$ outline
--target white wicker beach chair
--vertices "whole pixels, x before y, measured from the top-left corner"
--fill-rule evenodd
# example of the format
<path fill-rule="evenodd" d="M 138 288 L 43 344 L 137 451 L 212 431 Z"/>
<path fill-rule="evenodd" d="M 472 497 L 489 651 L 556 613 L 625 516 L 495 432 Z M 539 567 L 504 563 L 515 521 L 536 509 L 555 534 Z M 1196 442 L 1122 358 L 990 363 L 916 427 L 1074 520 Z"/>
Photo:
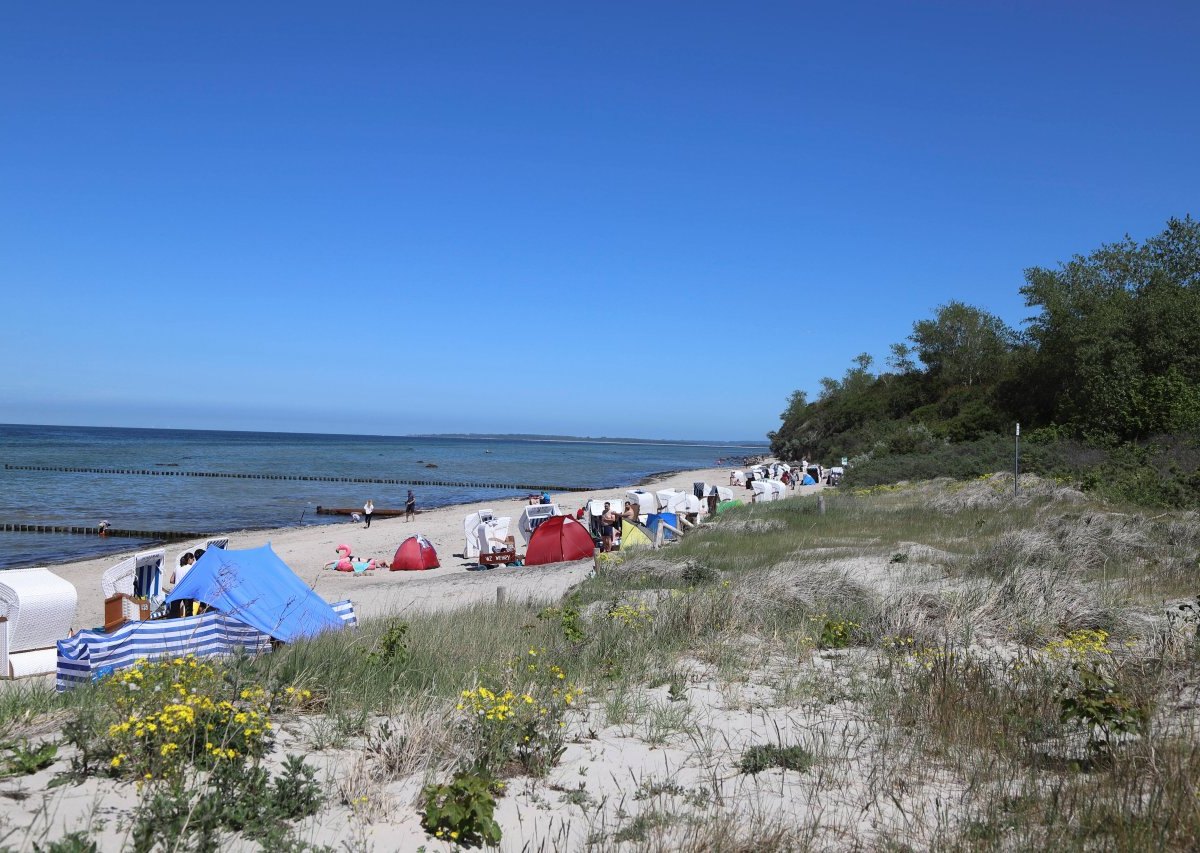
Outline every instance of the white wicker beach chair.
<path fill-rule="evenodd" d="M 153 601 L 156 597 L 161 598 L 161 577 L 166 555 L 164 549 L 138 553 L 122 561 L 104 572 L 101 581 L 102 589 L 105 599 L 120 593 L 133 596 L 149 598 Z"/>
<path fill-rule="evenodd" d="M 68 636 L 76 613 L 77 593 L 74 585 L 44 568 L 32 568 L 0 571 L 0 678 L 13 678 L 55 672 L 57 661 L 56 642 Z"/>
<path fill-rule="evenodd" d="M 119 593 L 132 595 L 134 571 L 136 566 L 136 555 L 127 558 L 105 571 L 101 579 L 102 592 L 105 599 L 111 598 Z"/>

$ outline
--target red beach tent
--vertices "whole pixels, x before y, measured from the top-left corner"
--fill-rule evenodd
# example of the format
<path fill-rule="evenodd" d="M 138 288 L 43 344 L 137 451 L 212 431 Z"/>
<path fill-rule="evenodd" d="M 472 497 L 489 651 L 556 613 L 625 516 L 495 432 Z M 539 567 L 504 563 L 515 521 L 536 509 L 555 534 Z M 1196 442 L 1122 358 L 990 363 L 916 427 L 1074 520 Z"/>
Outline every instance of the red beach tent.
<path fill-rule="evenodd" d="M 438 568 L 440 564 L 433 544 L 424 535 L 416 534 L 403 541 L 397 550 L 390 566 L 390 571 L 402 571 L 425 570 Z"/>
<path fill-rule="evenodd" d="M 547 519 L 536 528 L 529 542 L 525 558 L 525 565 L 537 565 L 578 560 L 592 557 L 594 553 L 594 542 L 584 525 L 568 516 L 554 516 Z"/>

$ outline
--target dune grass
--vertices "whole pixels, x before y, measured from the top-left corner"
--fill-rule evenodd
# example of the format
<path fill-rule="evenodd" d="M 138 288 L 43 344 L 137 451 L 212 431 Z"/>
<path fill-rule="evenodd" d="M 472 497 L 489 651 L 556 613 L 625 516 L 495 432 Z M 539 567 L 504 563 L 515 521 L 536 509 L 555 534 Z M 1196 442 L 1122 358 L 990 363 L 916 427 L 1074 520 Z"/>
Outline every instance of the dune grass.
<path fill-rule="evenodd" d="M 359 750 L 359 772 L 338 781 L 341 802 L 368 801 L 382 784 L 407 778 L 446 779 L 479 747 L 454 720 L 463 690 L 509 683 L 519 692 L 527 667 L 554 664 L 587 693 L 583 733 L 607 726 L 656 748 L 689 744 L 713 774 L 706 796 L 668 780 L 636 811 L 594 801 L 581 784 L 570 799 L 590 817 L 592 847 L 607 849 L 829 849 L 867 832 L 874 849 L 1189 849 L 1200 845 L 1197 622 L 1173 601 L 1196 595 L 1200 536 L 1195 513 L 1154 513 L 1097 504 L 1062 486 L 1032 480 L 1014 499 L 1009 478 L 824 494 L 824 514 L 813 497 L 741 507 L 668 549 L 622 554 L 553 609 L 513 602 L 391 620 L 366 620 L 357 631 L 289 645 L 261 657 L 228 660 L 228 677 L 274 690 L 290 686 L 311 691 L 315 700 L 291 722 L 313 748 Z M 780 782 L 806 819 L 786 818 L 787 810 L 749 813 L 730 783 L 743 752 L 721 746 L 706 722 L 716 700 L 728 709 L 757 708 L 781 721 L 800 713 L 814 735 L 795 750 L 804 755 Z M 42 683 L 0 690 L 0 740 L 53 730 L 56 721 L 103 712 L 92 687 L 59 696 Z M 721 700 L 693 693 L 696 679 L 718 683 Z"/>

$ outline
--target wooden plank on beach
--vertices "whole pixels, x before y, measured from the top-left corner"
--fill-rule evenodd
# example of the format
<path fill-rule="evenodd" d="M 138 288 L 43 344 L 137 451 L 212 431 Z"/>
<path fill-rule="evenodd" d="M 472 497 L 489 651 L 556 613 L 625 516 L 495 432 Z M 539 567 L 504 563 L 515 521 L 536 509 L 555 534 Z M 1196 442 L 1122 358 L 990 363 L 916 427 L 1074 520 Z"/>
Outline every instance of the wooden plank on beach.
<path fill-rule="evenodd" d="M 316 509 L 316 514 L 321 515 L 340 515 L 349 516 L 355 513 L 362 514 L 362 508 L 327 507 L 319 506 Z M 374 518 L 397 517 L 405 515 L 405 511 L 403 508 L 397 509 L 387 509 L 376 507 L 372 514 Z"/>

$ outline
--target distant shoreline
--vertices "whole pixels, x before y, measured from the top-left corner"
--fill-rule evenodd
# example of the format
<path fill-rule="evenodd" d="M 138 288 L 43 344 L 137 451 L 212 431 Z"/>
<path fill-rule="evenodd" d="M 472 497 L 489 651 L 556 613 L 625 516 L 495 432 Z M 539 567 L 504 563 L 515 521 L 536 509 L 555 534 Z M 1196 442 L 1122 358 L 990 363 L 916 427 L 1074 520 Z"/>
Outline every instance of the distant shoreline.
<path fill-rule="evenodd" d="M 231 429 L 203 429 L 172 427 L 149 427 L 65 424 L 0 423 L 0 428 L 77 429 L 96 430 L 196 433 L 207 434 L 307 436 L 340 438 L 403 439 L 456 439 L 512 441 L 674 446 L 756 450 L 769 449 L 769 443 L 746 440 L 724 442 L 718 440 L 650 439 L 623 437 L 590 437 L 516 433 L 510 434 L 480 433 L 356 433 Z"/>

